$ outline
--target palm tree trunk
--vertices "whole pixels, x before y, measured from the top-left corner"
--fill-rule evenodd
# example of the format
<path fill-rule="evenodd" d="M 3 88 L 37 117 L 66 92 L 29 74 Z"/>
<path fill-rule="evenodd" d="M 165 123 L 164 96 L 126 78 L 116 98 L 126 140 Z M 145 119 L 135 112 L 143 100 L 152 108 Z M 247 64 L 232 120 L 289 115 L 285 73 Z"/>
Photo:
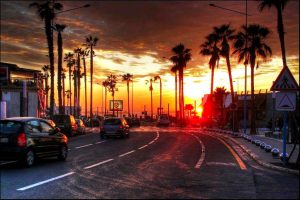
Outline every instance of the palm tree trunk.
<path fill-rule="evenodd" d="M 214 78 L 214 66 L 211 66 L 211 71 L 212 69 L 211 74 L 211 89 L 210 94 L 212 95 L 213 94 L 213 90 Z"/>
<path fill-rule="evenodd" d="M 81 74 L 80 67 L 81 69 L 80 59 L 80 55 L 78 52 L 78 59 L 77 74 L 77 91 L 78 89 L 77 94 L 77 114 L 79 117 L 81 113 L 79 112 L 81 111 L 80 106 L 80 94 L 81 78 Z"/>
<path fill-rule="evenodd" d="M 105 116 L 107 113 L 107 88 L 105 86 Z"/>
<path fill-rule="evenodd" d="M 277 25 L 280 42 L 281 49 L 282 53 L 283 65 L 283 67 L 287 67 L 286 56 L 285 48 L 284 31 L 283 21 L 282 12 L 281 8 L 279 8 L 277 14 L 278 12 L 278 23 Z"/>
<path fill-rule="evenodd" d="M 158 114 L 163 114 L 161 113 L 162 111 L 162 82 L 160 77 L 160 113 Z"/>
<path fill-rule="evenodd" d="M 74 104 L 73 108 L 73 112 L 74 116 L 77 116 L 77 78 L 76 63 L 74 66 L 73 77 L 74 75 L 74 100 L 73 104 Z"/>
<path fill-rule="evenodd" d="M 93 102 L 93 47 L 91 44 L 90 49 L 90 62 L 91 60 L 90 65 L 91 66 L 90 69 L 91 74 L 90 72 L 91 81 L 90 88 L 91 86 L 90 99 L 90 117 L 94 116 L 93 115 L 93 109 L 92 111 Z"/>
<path fill-rule="evenodd" d="M 54 112 L 54 106 L 55 102 L 54 95 L 54 75 L 55 77 L 54 70 L 55 72 L 54 65 L 54 61 L 53 36 L 53 32 L 51 26 L 51 19 L 48 13 L 45 18 L 45 30 L 47 38 L 48 48 L 49 53 L 50 69 L 50 82 L 51 87 L 50 94 L 50 116 L 53 116 Z"/>
<path fill-rule="evenodd" d="M 87 85 L 86 82 L 87 84 L 86 75 L 87 77 L 86 70 L 86 66 L 85 57 L 83 57 L 84 71 L 84 75 L 85 89 L 85 115 L 87 118 Z"/>
<path fill-rule="evenodd" d="M 72 108 L 71 110 L 72 104 L 72 93 L 71 95 L 72 91 L 71 74 L 71 65 L 69 68 L 69 92 L 70 90 L 69 99 L 69 114 L 72 114 Z"/>
<path fill-rule="evenodd" d="M 113 113 L 113 117 L 115 114 L 115 104 L 114 95 L 114 91 L 112 92 L 113 102 L 113 107 L 112 105 Z"/>
<path fill-rule="evenodd" d="M 256 128 L 255 121 L 255 117 L 256 119 L 255 114 L 256 114 L 255 107 L 254 89 L 254 70 L 255 64 L 253 64 L 253 67 L 251 64 L 251 122 L 250 133 L 252 134 L 256 134 L 256 131 L 255 126 Z"/>
<path fill-rule="evenodd" d="M 57 38 L 58 42 L 57 41 L 58 49 L 58 68 L 57 83 L 58 93 L 59 109 L 59 113 L 61 114 L 63 113 L 62 102 L 62 86 L 61 82 L 62 66 L 62 56 L 63 52 L 62 45 L 62 39 L 61 34 L 62 33 L 58 32 L 58 40 Z"/>
<path fill-rule="evenodd" d="M 48 93 L 49 89 L 48 82 L 48 77 L 46 77 L 45 81 L 45 85 L 46 99 L 46 110 L 48 108 L 48 104 L 49 98 L 48 99 L 49 95 Z"/>
<path fill-rule="evenodd" d="M 65 78 L 63 78 L 62 83 L 62 94 L 63 96 L 62 95 L 63 99 L 63 114 L 65 114 Z"/>
<path fill-rule="evenodd" d="M 130 105 L 129 98 L 129 82 L 127 79 L 127 89 L 128 103 L 128 117 L 130 114 L 130 110 L 129 103 Z"/>
<path fill-rule="evenodd" d="M 177 94 L 178 96 L 177 91 L 178 91 L 177 86 L 178 85 L 177 81 L 178 83 L 177 78 L 177 70 L 175 73 L 175 119 L 177 124 L 178 115 L 177 117 L 177 103 L 178 105 L 177 100 Z"/>
<path fill-rule="evenodd" d="M 181 80 L 182 78 L 181 84 L 182 90 L 181 88 L 182 94 L 182 116 L 183 122 L 185 120 L 185 116 L 184 105 L 185 107 L 184 98 L 184 79 L 183 68 L 182 71 L 182 75 Z"/>
<path fill-rule="evenodd" d="M 151 93 L 151 119 L 153 119 L 153 105 L 152 94 L 152 90 L 150 91 Z M 152 84 L 152 83 L 151 82 L 151 84 Z"/>

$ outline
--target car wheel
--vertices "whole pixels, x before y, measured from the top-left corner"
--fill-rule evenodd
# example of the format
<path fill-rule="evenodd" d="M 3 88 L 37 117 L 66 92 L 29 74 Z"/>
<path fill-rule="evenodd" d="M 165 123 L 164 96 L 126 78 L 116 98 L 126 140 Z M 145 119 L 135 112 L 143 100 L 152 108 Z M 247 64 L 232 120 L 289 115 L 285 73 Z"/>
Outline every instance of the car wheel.
<path fill-rule="evenodd" d="M 61 160 L 65 161 L 67 159 L 68 153 L 68 149 L 66 145 L 62 145 L 60 148 L 59 155 L 58 154 L 58 159 Z"/>
<path fill-rule="evenodd" d="M 34 165 L 35 161 L 35 154 L 33 150 L 29 149 L 26 153 L 26 154 L 23 161 L 23 165 L 27 167 L 30 167 Z"/>

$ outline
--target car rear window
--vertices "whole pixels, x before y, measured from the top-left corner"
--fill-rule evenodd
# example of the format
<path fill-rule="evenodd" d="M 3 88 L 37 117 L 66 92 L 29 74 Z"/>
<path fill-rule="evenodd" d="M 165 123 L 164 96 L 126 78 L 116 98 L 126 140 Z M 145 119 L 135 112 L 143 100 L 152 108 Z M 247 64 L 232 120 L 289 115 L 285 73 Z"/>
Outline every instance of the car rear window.
<path fill-rule="evenodd" d="M 53 121 L 57 124 L 70 124 L 70 118 L 69 116 L 61 115 L 57 115 L 53 116 Z M 74 122 L 75 124 L 75 119 Z"/>
<path fill-rule="evenodd" d="M 0 133 L 4 133 L 8 134 L 15 133 L 19 132 L 22 126 L 21 122 L 11 121 L 0 121 Z"/>
<path fill-rule="evenodd" d="M 104 125 L 120 125 L 121 124 L 121 120 L 119 119 L 105 119 L 104 121 Z"/>

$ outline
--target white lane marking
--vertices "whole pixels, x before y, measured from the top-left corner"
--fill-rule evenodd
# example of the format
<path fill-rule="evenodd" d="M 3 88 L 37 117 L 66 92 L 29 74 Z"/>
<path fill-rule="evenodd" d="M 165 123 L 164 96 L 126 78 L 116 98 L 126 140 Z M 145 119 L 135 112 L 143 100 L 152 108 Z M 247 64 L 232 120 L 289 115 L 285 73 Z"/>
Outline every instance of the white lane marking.
<path fill-rule="evenodd" d="M 16 163 L 18 161 L 10 161 L 2 163 L 1 162 L 0 166 L 3 165 L 9 164 L 12 163 Z"/>
<path fill-rule="evenodd" d="M 94 144 L 88 144 L 86 145 L 81 146 L 77 147 L 74 148 L 78 149 L 82 148 L 93 145 Z"/>
<path fill-rule="evenodd" d="M 119 155 L 119 157 L 127 156 L 125 155 L 131 154 L 135 152 L 135 150 L 129 152 Z"/>
<path fill-rule="evenodd" d="M 101 142 L 97 142 L 94 144 L 100 144 L 106 142 L 104 141 L 99 141 Z"/>
<path fill-rule="evenodd" d="M 216 165 L 229 166 L 237 166 L 236 163 L 229 163 L 215 162 L 207 162 L 206 165 Z"/>
<path fill-rule="evenodd" d="M 63 178 L 67 176 L 69 176 L 75 173 L 76 172 L 70 172 L 65 174 L 64 174 L 60 176 L 55 177 L 47 180 L 36 183 L 22 188 L 17 189 L 18 191 L 22 191 L 38 186 L 52 181 Z"/>
<path fill-rule="evenodd" d="M 138 149 L 140 150 L 147 147 L 149 145 L 145 145 L 139 148 Z"/>
<path fill-rule="evenodd" d="M 111 161 L 115 159 L 109 159 L 104 161 L 88 166 L 83 169 L 88 169 L 101 165 Z"/>
<path fill-rule="evenodd" d="M 154 140 L 150 142 L 147 144 L 150 145 L 154 143 L 155 141 Z"/>
<path fill-rule="evenodd" d="M 201 151 L 201 156 L 200 158 L 195 166 L 196 169 L 199 169 L 203 163 L 205 158 L 205 147 L 203 143 L 199 138 L 199 137 L 193 134 L 189 134 L 191 135 L 197 139 L 201 146 L 202 152 Z"/>

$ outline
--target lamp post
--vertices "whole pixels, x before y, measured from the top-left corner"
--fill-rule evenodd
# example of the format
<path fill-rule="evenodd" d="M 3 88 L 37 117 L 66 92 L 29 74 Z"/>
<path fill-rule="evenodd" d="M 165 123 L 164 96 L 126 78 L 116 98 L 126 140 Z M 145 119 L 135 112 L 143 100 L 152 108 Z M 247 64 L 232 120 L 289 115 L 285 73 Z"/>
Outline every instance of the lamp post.
<path fill-rule="evenodd" d="M 244 134 L 246 134 L 247 126 L 247 102 L 246 104 L 247 98 L 247 62 L 244 62 L 245 68 L 245 89 L 244 96 L 244 115 L 243 126 L 243 130 Z M 246 8 L 245 6 L 246 11 L 245 13 L 223 7 L 213 4 L 209 4 L 210 6 L 221 9 L 237 13 L 243 15 L 245 15 L 246 29 L 246 34 L 247 34 L 248 18 L 248 16 L 251 16 L 248 13 L 248 9 L 247 0 L 245 0 L 245 2 Z M 245 48 L 247 48 L 247 43 L 248 43 L 247 39 L 247 35 L 246 35 Z"/>

